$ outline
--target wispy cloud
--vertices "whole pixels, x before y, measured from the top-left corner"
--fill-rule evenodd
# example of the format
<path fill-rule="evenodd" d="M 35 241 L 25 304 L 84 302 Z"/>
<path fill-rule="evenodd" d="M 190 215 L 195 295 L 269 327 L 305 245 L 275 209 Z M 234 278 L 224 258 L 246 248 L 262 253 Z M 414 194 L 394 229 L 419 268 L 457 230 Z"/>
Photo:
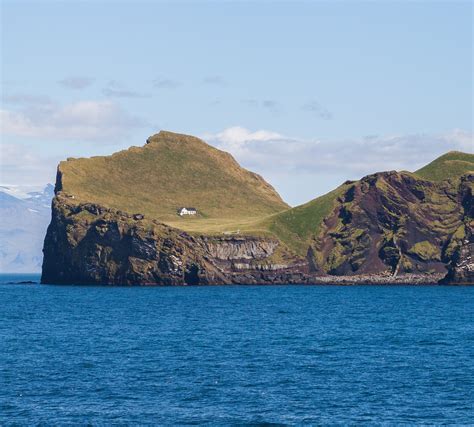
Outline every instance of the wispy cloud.
<path fill-rule="evenodd" d="M 53 102 L 49 96 L 45 95 L 39 95 L 20 93 L 15 94 L 10 94 L 2 96 L 1 101 L 3 104 L 18 105 L 39 105 L 52 104 Z"/>
<path fill-rule="evenodd" d="M 265 109 L 269 110 L 270 112 L 275 113 L 279 111 L 279 105 L 277 101 L 273 100 L 263 100 L 262 103 L 262 107 Z"/>
<path fill-rule="evenodd" d="M 347 179 L 358 179 L 365 175 L 378 171 L 391 170 L 416 170 L 440 155 L 451 150 L 474 152 L 474 142 L 472 133 L 461 130 L 454 130 L 441 134 L 415 134 L 382 136 L 372 135 L 368 137 L 340 140 L 327 140 L 315 138 L 298 138 L 267 130 L 252 131 L 239 126 L 229 128 L 215 134 L 203 135 L 203 138 L 213 145 L 234 155 L 241 164 L 263 175 L 282 192 L 285 199 L 292 204 L 302 203 L 334 188 Z"/>
<path fill-rule="evenodd" d="M 243 127 L 235 126 L 214 134 L 206 134 L 202 137 L 213 145 L 231 153 L 244 165 L 266 176 L 276 176 L 282 181 L 293 179 L 298 175 L 305 175 L 310 183 L 327 183 L 327 189 L 333 188 L 346 179 L 357 179 L 363 176 L 377 171 L 392 170 L 416 170 L 440 155 L 451 150 L 474 152 L 474 141 L 472 133 L 457 129 L 441 134 L 413 134 L 385 136 L 374 136 L 342 140 L 305 139 L 292 137 L 268 130 L 251 131 Z M 311 197 L 316 196 L 313 187 Z"/>
<path fill-rule="evenodd" d="M 82 101 L 63 105 L 51 104 L 24 108 L 18 111 L 6 110 L 0 110 L 1 130 L 2 134 L 36 138 L 45 138 L 61 140 L 78 140 L 93 141 L 100 140 L 111 141 L 127 137 L 132 129 L 146 125 L 143 120 L 130 114 L 119 105 L 110 101 Z"/>
<path fill-rule="evenodd" d="M 207 140 L 221 148 L 232 153 L 234 155 L 247 157 L 250 145 L 263 142 L 278 141 L 283 141 L 288 138 L 276 132 L 264 130 L 251 131 L 241 126 L 235 126 L 225 129 L 221 132 L 214 134 L 209 133 L 202 135 L 203 139 Z"/>
<path fill-rule="evenodd" d="M 57 164 L 62 160 L 61 156 L 56 156 L 38 155 L 32 152 L 31 148 L 25 145 L 19 144 L 2 144 L 2 155 L 0 160 L 1 171 L 0 180 L 1 185 L 10 186 L 14 185 L 24 187 L 31 191 L 39 186 L 43 187 L 47 182 L 54 182 Z M 21 187 L 17 189 L 21 192 Z"/>
<path fill-rule="evenodd" d="M 128 89 L 120 83 L 113 80 L 108 82 L 107 86 L 102 90 L 103 94 L 108 97 L 125 98 L 143 98 L 148 96 L 139 92 Z"/>
<path fill-rule="evenodd" d="M 67 88 L 74 89 L 76 90 L 83 89 L 90 86 L 94 81 L 94 79 L 92 78 L 81 76 L 73 76 L 62 79 L 58 83 L 61 85 Z"/>
<path fill-rule="evenodd" d="M 280 109 L 280 105 L 277 100 L 271 99 L 260 100 L 253 98 L 245 98 L 247 99 L 242 99 L 241 102 L 242 103 L 248 107 L 253 108 L 262 108 L 273 113 L 278 113 Z"/>
<path fill-rule="evenodd" d="M 218 75 L 215 75 L 211 76 L 207 76 L 203 78 L 203 83 L 209 85 L 221 86 L 225 86 L 228 84 L 227 83 L 223 78 L 223 77 Z"/>
<path fill-rule="evenodd" d="M 160 89 L 173 89 L 177 88 L 181 86 L 181 82 L 172 79 L 166 78 L 160 78 L 153 81 L 153 86 Z"/>
<path fill-rule="evenodd" d="M 258 107 L 259 103 L 259 101 L 255 99 L 251 98 L 246 98 L 248 99 L 242 99 L 241 102 L 246 105 L 250 107 Z"/>
<path fill-rule="evenodd" d="M 325 120 L 329 120 L 333 119 L 333 113 L 323 106 L 316 101 L 313 100 L 305 104 L 301 107 L 303 111 L 306 111 L 312 113 L 318 117 Z"/>

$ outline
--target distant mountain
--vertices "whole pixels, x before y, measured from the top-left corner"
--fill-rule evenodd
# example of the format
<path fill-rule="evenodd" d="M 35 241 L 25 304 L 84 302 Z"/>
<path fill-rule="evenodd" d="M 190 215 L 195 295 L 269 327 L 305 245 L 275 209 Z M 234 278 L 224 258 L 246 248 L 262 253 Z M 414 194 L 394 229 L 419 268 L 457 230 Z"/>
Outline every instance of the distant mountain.
<path fill-rule="evenodd" d="M 12 196 L 18 192 L 8 187 L 1 187 L 0 192 L 0 272 L 41 272 L 43 242 L 47 227 L 51 217 L 51 201 L 54 195 L 54 187 L 49 183 L 42 192 L 28 192 L 23 198 Z"/>

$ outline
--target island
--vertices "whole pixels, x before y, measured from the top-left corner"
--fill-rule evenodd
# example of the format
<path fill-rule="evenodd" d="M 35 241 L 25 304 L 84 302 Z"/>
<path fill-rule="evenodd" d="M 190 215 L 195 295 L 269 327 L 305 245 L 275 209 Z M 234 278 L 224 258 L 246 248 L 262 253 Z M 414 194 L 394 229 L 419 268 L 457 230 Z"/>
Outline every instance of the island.
<path fill-rule="evenodd" d="M 329 193 L 296 207 L 288 206 L 272 186 L 260 176 L 241 167 L 231 155 L 207 144 L 200 138 L 164 131 L 150 137 L 143 147 L 132 147 L 109 156 L 67 159 L 59 164 L 52 207 L 52 217 L 45 239 L 41 283 L 56 284 L 148 285 L 309 284 L 474 284 L 474 203 L 474 155 L 460 152 L 449 152 L 416 172 L 378 172 L 356 181 L 347 181 Z"/>

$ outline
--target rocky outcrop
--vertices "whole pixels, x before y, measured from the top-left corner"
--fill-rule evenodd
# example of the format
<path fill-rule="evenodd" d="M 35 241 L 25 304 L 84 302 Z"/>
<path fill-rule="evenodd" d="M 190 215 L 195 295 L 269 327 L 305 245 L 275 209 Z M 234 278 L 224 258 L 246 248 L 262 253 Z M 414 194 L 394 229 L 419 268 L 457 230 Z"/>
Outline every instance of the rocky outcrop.
<path fill-rule="evenodd" d="M 251 274 L 245 277 L 245 283 L 283 283 L 289 272 L 302 266 L 287 264 L 272 264 L 269 260 L 280 244 L 277 240 L 258 237 L 210 236 L 191 235 L 155 221 L 149 221 L 141 215 L 112 210 L 99 205 L 75 203 L 59 191 L 53 202 L 52 219 L 45 238 L 42 282 L 54 284 L 189 285 L 206 285 L 240 283 L 244 274 Z M 275 271 L 279 272 L 281 279 L 276 275 Z"/>
<path fill-rule="evenodd" d="M 447 264 L 451 263 L 464 238 L 466 225 L 470 220 L 472 213 L 472 186 L 474 175 L 468 174 L 460 180 L 446 181 L 437 183 L 420 179 L 408 173 L 386 172 L 368 176 L 350 186 L 337 201 L 333 210 L 325 219 L 322 230 L 314 240 L 312 247 L 315 268 L 336 276 L 348 276 L 370 274 L 389 274 L 395 277 L 406 274 L 445 274 Z M 463 254 L 470 250 L 465 248 Z"/>
<path fill-rule="evenodd" d="M 246 237 L 222 238 L 209 238 L 203 237 L 203 244 L 208 254 L 213 258 L 217 260 L 229 261 L 232 260 L 260 260 L 270 257 L 274 252 L 278 245 L 278 240 L 263 240 Z"/>
<path fill-rule="evenodd" d="M 453 259 L 446 277 L 440 282 L 445 284 L 462 285 L 469 285 L 474 284 L 474 239 L 472 233 L 470 238 L 463 241 L 463 242 Z"/>
<path fill-rule="evenodd" d="M 459 229 L 456 234 L 454 234 L 448 247 L 449 253 L 449 268 L 448 273 L 441 283 L 457 285 L 470 285 L 474 284 L 474 199 L 473 195 L 474 191 L 474 182 L 473 175 L 467 175 L 462 177 L 460 187 L 460 195 L 461 201 L 465 214 L 464 226 Z"/>

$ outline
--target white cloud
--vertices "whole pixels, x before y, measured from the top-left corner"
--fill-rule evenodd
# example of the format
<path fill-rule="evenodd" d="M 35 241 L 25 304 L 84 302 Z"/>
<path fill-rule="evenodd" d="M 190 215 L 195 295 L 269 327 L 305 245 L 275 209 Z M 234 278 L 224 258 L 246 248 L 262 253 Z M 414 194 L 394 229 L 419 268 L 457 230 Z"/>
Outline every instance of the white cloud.
<path fill-rule="evenodd" d="M 219 133 L 215 134 L 205 134 L 208 138 L 220 141 L 225 144 L 234 144 L 241 145 L 255 141 L 266 141 L 286 139 L 288 138 L 276 132 L 269 131 L 265 130 L 259 130 L 253 132 L 243 127 L 235 126 L 226 129 Z"/>
<path fill-rule="evenodd" d="M 36 95 L 32 94 L 16 93 L 17 94 L 4 95 L 1 99 L 3 103 L 7 104 L 18 105 L 43 105 L 52 104 L 52 101 L 50 97 L 45 95 Z"/>
<path fill-rule="evenodd" d="M 129 114 L 116 103 L 109 101 L 82 101 L 63 105 L 49 104 L 29 106 L 20 110 L 0 110 L 0 118 L 1 130 L 3 134 L 23 137 L 42 138 L 65 140 L 82 140 L 93 141 L 97 140 L 118 139 L 125 137 L 132 128 L 145 126 L 141 120 Z"/>
<path fill-rule="evenodd" d="M 417 168 L 430 161 L 437 156 L 451 150 L 474 152 L 473 133 L 457 130 L 438 135 L 418 134 L 387 136 L 370 136 L 357 139 L 335 140 L 301 139 L 287 136 L 268 130 L 251 131 L 245 128 L 236 126 L 215 134 L 206 134 L 202 137 L 222 149 L 227 150 L 238 157 L 240 161 L 267 168 L 273 168 L 276 163 L 286 170 L 297 173 L 298 171 L 313 172 L 340 170 L 342 168 L 350 174 L 360 174 L 369 173 L 379 170 L 403 169 L 408 170 Z"/>
<path fill-rule="evenodd" d="M 251 131 L 242 127 L 232 127 L 215 134 L 202 135 L 208 142 L 234 155 L 239 162 L 250 169 L 260 173 L 267 178 L 282 191 L 284 197 L 291 203 L 301 203 L 335 187 L 347 179 L 357 179 L 365 175 L 379 171 L 390 170 L 415 170 L 447 151 L 454 150 L 474 152 L 473 133 L 456 130 L 437 135 L 421 134 L 386 136 L 370 136 L 356 139 L 336 140 L 301 139 L 287 136 L 267 130 Z M 292 187 L 287 186 L 292 181 Z"/>
<path fill-rule="evenodd" d="M 443 135 L 443 138 L 448 142 L 459 147 L 458 149 L 461 151 L 470 152 L 474 152 L 474 134 L 471 132 L 467 132 L 463 130 L 459 129 L 455 129 L 450 132 Z"/>
<path fill-rule="evenodd" d="M 46 183 L 54 183 L 57 164 L 62 160 L 61 156 L 50 156 L 38 154 L 32 151 L 30 147 L 22 144 L 8 144 L 4 143 L 1 145 L 0 164 L 0 185 L 15 188 L 20 192 L 32 191 L 34 189 L 44 188 Z"/>
<path fill-rule="evenodd" d="M 222 150 L 230 152 L 237 157 L 246 158 L 252 157 L 252 153 L 258 157 L 258 150 L 253 150 L 258 142 L 284 141 L 288 138 L 278 133 L 265 130 L 260 130 L 253 132 L 243 127 L 235 126 L 226 129 L 216 134 L 204 134 L 202 138 L 217 146 Z"/>

